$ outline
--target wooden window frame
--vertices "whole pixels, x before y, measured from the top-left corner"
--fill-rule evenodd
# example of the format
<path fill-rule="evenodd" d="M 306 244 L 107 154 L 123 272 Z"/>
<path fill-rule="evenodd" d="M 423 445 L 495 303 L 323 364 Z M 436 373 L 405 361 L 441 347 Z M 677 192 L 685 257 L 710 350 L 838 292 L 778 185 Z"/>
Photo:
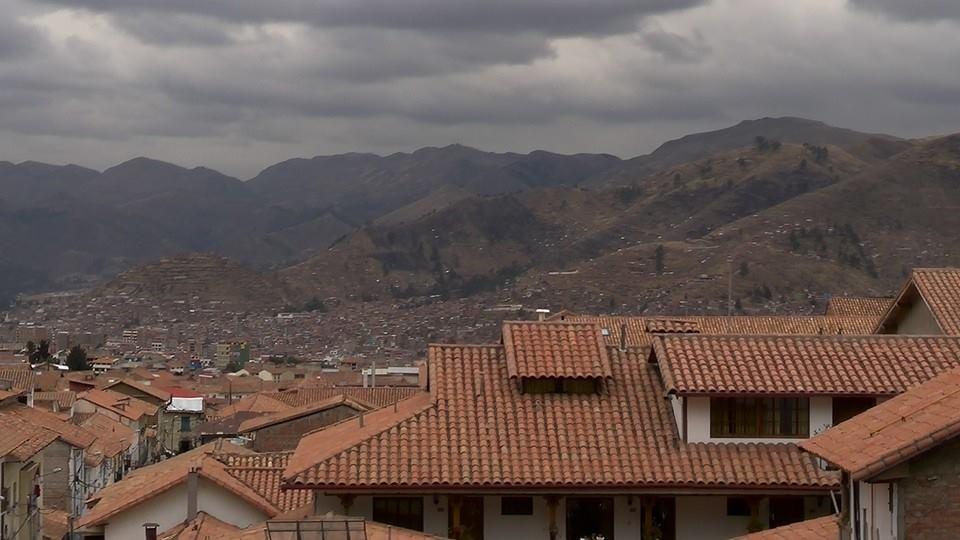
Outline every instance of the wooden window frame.
<path fill-rule="evenodd" d="M 810 429 L 810 401 L 808 397 L 739 396 L 735 397 L 710 397 L 710 437 L 720 439 L 756 438 L 795 439 L 804 439 L 809 437 Z M 788 417 L 784 417 L 784 411 L 793 411 Z"/>

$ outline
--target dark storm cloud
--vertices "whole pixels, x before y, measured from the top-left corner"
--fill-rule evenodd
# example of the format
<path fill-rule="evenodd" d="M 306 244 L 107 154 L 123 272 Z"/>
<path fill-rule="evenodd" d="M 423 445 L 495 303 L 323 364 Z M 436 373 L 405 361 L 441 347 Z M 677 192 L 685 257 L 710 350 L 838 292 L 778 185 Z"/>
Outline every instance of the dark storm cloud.
<path fill-rule="evenodd" d="M 640 39 L 652 50 L 663 56 L 667 61 L 682 62 L 698 62 L 704 59 L 710 52 L 710 48 L 701 35 L 697 34 L 691 37 L 687 37 L 680 34 L 667 31 L 654 22 L 640 28 Z"/>
<path fill-rule="evenodd" d="M 945 19 L 960 19 L 960 1 L 956 0 L 849 0 L 855 7 L 889 15 L 907 20 L 920 21 L 939 21 Z"/>
<path fill-rule="evenodd" d="M 473 1 L 423 0 L 206 0 L 41 0 L 45 2 L 76 8 L 81 7 L 100 12 L 111 13 L 132 12 L 191 13 L 238 22 L 254 23 L 273 22 L 299 22 L 321 27 L 360 26 L 430 30 L 476 30 L 500 32 L 536 31 L 554 35 L 576 35 L 628 30 L 635 24 L 635 19 L 648 14 L 686 8 L 703 2 L 699 0 L 493 0 Z"/>
<path fill-rule="evenodd" d="M 239 176 L 250 176 L 267 164 L 296 156 L 352 151 L 390 152 L 457 141 L 493 150 L 600 151 L 632 157 L 669 138 L 763 116 L 807 116 L 847 127 L 912 136 L 960 130 L 960 75 L 955 68 L 960 32 L 956 22 L 926 23 L 937 15 L 950 16 L 952 3 L 920 2 L 922 23 L 895 16 L 897 3 L 838 0 L 771 2 L 767 0 L 485 0 L 207 0 L 0 0 L 0 143 L 0 159 L 70 161 L 102 168 L 137 154 L 214 167 Z"/>

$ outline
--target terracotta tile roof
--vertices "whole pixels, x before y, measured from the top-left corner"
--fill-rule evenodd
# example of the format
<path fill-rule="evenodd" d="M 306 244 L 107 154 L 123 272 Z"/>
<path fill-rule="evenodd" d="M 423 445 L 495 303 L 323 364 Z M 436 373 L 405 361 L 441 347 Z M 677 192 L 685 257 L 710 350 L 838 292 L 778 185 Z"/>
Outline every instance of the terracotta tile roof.
<path fill-rule="evenodd" d="M 194 519 L 188 522 L 182 523 L 173 528 L 158 534 L 158 540 L 209 540 L 217 538 L 237 538 L 241 529 L 229 523 L 224 522 L 205 512 L 199 511 Z"/>
<path fill-rule="evenodd" d="M 894 300 L 892 297 L 850 297 L 838 296 L 829 298 L 824 315 L 832 316 L 873 317 L 879 318 L 884 315 Z"/>
<path fill-rule="evenodd" d="M 383 407 L 422 392 L 418 387 L 391 387 L 383 386 L 381 387 L 334 387 L 330 388 L 302 387 L 281 392 L 266 394 L 270 397 L 294 407 L 328 399 L 338 395 L 345 395 L 353 399 L 379 407 Z"/>
<path fill-rule="evenodd" d="M 358 412 L 373 409 L 374 406 L 340 394 L 321 401 L 307 404 L 282 411 L 246 420 L 240 425 L 238 433 L 247 433 L 267 427 L 306 416 L 342 405 L 349 407 Z"/>
<path fill-rule="evenodd" d="M 306 504 L 312 503 L 312 492 L 304 490 L 285 490 L 281 489 L 283 473 L 289 462 L 293 452 L 277 452 L 275 453 L 238 454 L 221 453 L 213 454 L 215 458 L 222 463 L 229 474 L 262 495 L 283 512 L 291 511 Z"/>
<path fill-rule="evenodd" d="M 116 381 L 105 386 L 104 389 L 110 390 L 119 385 L 126 385 L 131 387 L 162 402 L 169 402 L 171 398 L 171 393 L 166 390 L 151 385 L 145 384 L 133 378 L 127 378 Z"/>
<path fill-rule="evenodd" d="M 110 458 L 114 457 L 130 448 L 137 440 L 137 432 L 126 426 L 101 413 L 94 413 L 82 421 L 81 426 L 97 438 L 85 454 L 85 459 L 89 464 L 94 466 L 98 464 L 105 458 Z"/>
<path fill-rule="evenodd" d="M 914 269 L 911 280 L 917 288 L 920 294 L 932 312 L 943 332 L 950 335 L 960 335 L 960 268 L 937 268 L 933 269 Z"/>
<path fill-rule="evenodd" d="M 16 461 L 26 461 L 55 441 L 58 436 L 55 432 L 28 421 L 21 415 L 15 412 L 14 409 L 25 409 L 25 406 L 15 405 L 0 408 L 0 433 L 2 433 L 2 440 L 0 440 L 0 456 L 7 456 Z"/>
<path fill-rule="evenodd" d="M 700 325 L 697 321 L 677 319 L 645 319 L 645 332 L 649 334 L 656 333 L 701 333 Z"/>
<path fill-rule="evenodd" d="M 277 515 L 281 511 L 265 497 L 227 472 L 223 463 L 211 457 L 212 453 L 219 451 L 223 447 L 229 447 L 230 451 L 235 453 L 250 452 L 245 449 L 228 443 L 217 441 L 152 465 L 135 470 L 123 479 L 100 490 L 88 500 L 88 506 L 92 505 L 89 511 L 78 520 L 77 527 L 87 527 L 105 523 L 112 517 L 167 491 L 186 481 L 190 468 L 199 465 L 199 476 L 232 493 L 269 516 Z"/>
<path fill-rule="evenodd" d="M 71 391 L 62 391 L 42 392 L 38 391 L 34 393 L 34 402 L 56 402 L 60 410 L 66 410 L 71 408 L 74 404 L 76 400 L 76 393 Z"/>
<path fill-rule="evenodd" d="M 785 487 L 820 490 L 837 484 L 838 474 L 820 470 L 812 458 L 790 444 L 681 444 L 672 413 L 655 367 L 647 364 L 640 350 L 607 349 L 612 373 L 599 394 L 523 394 L 509 375 L 503 346 L 433 345 L 428 348 L 433 394 L 419 396 L 364 415 L 364 421 L 351 419 L 303 437 L 285 473 L 288 485 L 327 490 L 367 488 L 385 490 L 543 488 L 702 488 Z"/>
<path fill-rule="evenodd" d="M 599 325 L 591 323 L 563 322 L 503 322 L 503 338 L 508 372 L 511 377 L 534 378 L 603 378 L 611 376 L 610 364 Z"/>
<path fill-rule="evenodd" d="M 29 391 L 33 391 L 36 386 L 37 374 L 27 367 L 0 367 L 0 380 L 5 380 L 10 381 L 14 389 L 20 389 Z"/>
<path fill-rule="evenodd" d="M 78 448 L 87 448 L 92 445 L 96 437 L 87 430 L 63 420 L 51 412 L 37 408 L 22 406 L 14 406 L 10 407 L 0 408 L 0 415 L 16 415 L 26 423 L 44 428 L 56 434 L 58 438 L 71 445 Z"/>
<path fill-rule="evenodd" d="M 947 369 L 960 365 L 960 338 L 903 336 L 736 336 L 684 335 L 658 337 L 654 342 L 650 358 L 659 365 L 667 391 L 679 394 L 728 394 L 891 395 L 900 393 L 929 379 Z"/>
<path fill-rule="evenodd" d="M 571 315 L 567 314 L 565 320 L 595 323 L 600 325 L 607 346 L 619 346 L 622 332 L 627 347 L 638 347 L 649 346 L 656 333 L 679 333 L 675 330 L 682 327 L 691 333 L 730 335 L 859 335 L 872 334 L 879 317 L 856 317 L 816 315 L 808 316 L 701 316 L 679 317 L 646 317 Z M 683 325 L 685 321 L 689 326 Z"/>
<path fill-rule="evenodd" d="M 131 420 L 138 421 L 145 415 L 150 416 L 156 415 L 158 411 L 158 407 L 139 399 L 128 396 L 111 390 L 103 389 L 93 389 L 83 393 L 78 396 L 78 400 L 85 400 L 98 406 L 104 408 Z"/>
<path fill-rule="evenodd" d="M 19 426 L 11 427 L 9 423 L 4 421 L 0 417 L 0 428 L 5 429 L 4 436 L 0 441 L 0 458 L 6 457 L 15 451 L 16 449 L 29 440 L 30 436 L 27 432 L 20 431 Z M 55 440 L 55 437 L 50 440 Z"/>
<path fill-rule="evenodd" d="M 214 412 L 210 417 L 219 418 L 225 418 L 230 417 L 240 412 L 267 413 L 273 413 L 288 409 L 292 406 L 264 393 L 256 393 L 244 397 L 241 399 Z"/>
<path fill-rule="evenodd" d="M 41 511 L 42 521 L 43 538 L 53 540 L 61 540 L 70 533 L 69 528 L 68 514 L 66 511 L 50 508 L 45 508 Z"/>
<path fill-rule="evenodd" d="M 837 516 L 832 515 L 799 522 L 784 526 L 739 537 L 737 540 L 840 540 L 840 529 Z"/>
<path fill-rule="evenodd" d="M 21 395 L 25 391 L 21 390 L 15 390 L 11 391 L 5 390 L 0 390 L 0 401 L 6 400 L 13 397 Z"/>
<path fill-rule="evenodd" d="M 202 422 L 195 427 L 196 431 L 202 435 L 231 436 L 239 435 L 240 426 L 247 421 L 265 416 L 265 413 L 261 413 L 242 411 L 231 416 L 223 418 L 219 418 Z"/>
<path fill-rule="evenodd" d="M 930 380 L 802 443 L 801 447 L 850 472 L 854 480 L 864 479 L 918 455 L 960 434 L 960 369 L 952 369 Z"/>

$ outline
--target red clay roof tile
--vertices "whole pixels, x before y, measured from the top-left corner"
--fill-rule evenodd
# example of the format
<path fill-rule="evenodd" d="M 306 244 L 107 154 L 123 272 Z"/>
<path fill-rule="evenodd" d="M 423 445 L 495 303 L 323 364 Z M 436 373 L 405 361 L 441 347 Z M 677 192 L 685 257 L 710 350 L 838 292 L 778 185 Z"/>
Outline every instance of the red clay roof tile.
<path fill-rule="evenodd" d="M 647 364 L 641 351 L 607 350 L 612 375 L 600 393 L 587 395 L 561 394 L 523 394 L 510 376 L 504 346 L 433 345 L 428 348 L 433 395 L 419 397 L 367 414 L 362 428 L 356 418 L 304 436 L 284 474 L 288 486 L 331 490 L 364 488 L 392 490 L 444 488 L 484 489 L 503 488 L 598 488 L 689 487 L 716 488 L 789 486 L 795 489 L 823 489 L 836 486 L 838 474 L 819 470 L 813 459 L 791 444 L 682 444 L 655 367 Z"/>
<path fill-rule="evenodd" d="M 395 387 L 385 386 L 375 387 L 302 387 L 280 392 L 266 393 L 267 396 L 294 407 L 325 400 L 340 395 L 344 395 L 353 399 L 379 407 L 383 407 L 415 395 L 421 392 L 420 387 L 400 386 Z"/>
<path fill-rule="evenodd" d="M 893 395 L 904 391 L 960 364 L 960 337 L 874 336 L 731 336 L 686 335 L 657 337 L 653 344 L 651 359 L 659 364 L 667 391 L 679 394 Z"/>
<path fill-rule="evenodd" d="M 246 433 L 259 430 L 263 428 L 299 418 L 342 405 L 352 408 L 358 412 L 370 410 L 372 406 L 341 394 L 322 401 L 306 404 L 299 407 L 294 407 L 274 413 L 245 420 L 240 424 L 238 433 Z"/>
<path fill-rule="evenodd" d="M 561 322 L 527 322 L 520 321 L 503 323 L 503 338 L 508 372 L 511 377 L 534 378 L 603 378 L 612 376 L 608 356 L 599 325 L 591 323 Z"/>
<path fill-rule="evenodd" d="M 739 537 L 735 540 L 840 540 L 840 530 L 837 516 L 832 515 L 799 522 L 784 526 Z"/>
<path fill-rule="evenodd" d="M 960 369 L 952 369 L 847 421 L 840 424 L 813 438 L 801 443 L 801 447 L 850 472 L 855 480 L 865 479 L 922 453 L 960 434 Z"/>
<path fill-rule="evenodd" d="M 566 314 L 564 320 L 600 324 L 606 345 L 619 347 L 622 331 L 626 346 L 633 347 L 649 346 L 656 333 L 673 333 L 682 328 L 688 333 L 719 335 L 858 335 L 871 334 L 878 321 L 878 317 L 815 316 L 723 316 L 647 317 L 578 315 Z M 686 321 L 690 326 L 679 326 Z"/>
<path fill-rule="evenodd" d="M 866 317 L 882 317 L 893 302 L 893 297 L 848 297 L 838 296 L 829 298 L 824 315 L 831 316 Z"/>

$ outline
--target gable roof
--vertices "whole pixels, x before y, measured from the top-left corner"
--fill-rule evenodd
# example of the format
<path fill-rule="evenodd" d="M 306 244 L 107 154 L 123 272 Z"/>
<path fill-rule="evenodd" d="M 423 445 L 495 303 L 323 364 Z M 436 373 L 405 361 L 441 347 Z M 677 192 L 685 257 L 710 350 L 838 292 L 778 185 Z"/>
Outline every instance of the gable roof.
<path fill-rule="evenodd" d="M 883 332 L 891 323 L 895 322 L 905 306 L 911 304 L 911 298 L 917 295 L 930 310 L 937 324 L 943 333 L 949 335 L 960 335 L 960 268 L 915 268 L 910 277 L 875 328 L 876 333 Z"/>
<path fill-rule="evenodd" d="M 89 448 L 94 442 L 96 437 L 88 431 L 65 421 L 51 412 L 37 408 L 22 406 L 0 407 L 0 415 L 16 415 L 25 422 L 35 426 L 41 427 L 55 433 L 57 437 L 72 446 L 79 448 Z"/>
<path fill-rule="evenodd" d="M 377 407 L 382 407 L 393 404 L 399 401 L 421 393 L 421 389 L 417 387 L 403 386 L 379 386 L 375 387 L 301 387 L 281 392 L 269 393 L 267 395 L 290 406 L 299 406 L 309 403 L 325 400 L 338 395 L 343 395 L 371 405 Z"/>
<path fill-rule="evenodd" d="M 893 297 L 860 297 L 834 296 L 828 300 L 825 311 L 825 315 L 857 317 L 882 317 L 886 312 L 892 303 L 894 299 Z"/>
<path fill-rule="evenodd" d="M 158 407 L 139 399 L 107 389 L 98 389 L 94 388 L 83 393 L 78 396 L 78 400 L 84 400 L 111 411 L 119 415 L 134 421 L 138 421 L 145 415 L 150 417 L 158 413 Z"/>
<path fill-rule="evenodd" d="M 57 433 L 36 424 L 28 421 L 22 416 L 13 411 L 17 409 L 22 409 L 27 407 L 20 405 L 7 406 L 0 409 L 0 433 L 4 434 L 0 440 L 0 457 L 9 457 L 16 461 L 26 461 L 55 441 L 58 437 Z"/>
<path fill-rule="evenodd" d="M 37 374 L 29 368 L 29 364 L 22 367 L 0 367 L 0 380 L 6 380 L 10 381 L 13 388 L 21 390 L 32 391 L 36 388 Z"/>
<path fill-rule="evenodd" d="M 199 511 L 194 519 L 180 524 L 158 535 L 158 540 L 209 540 L 217 538 L 238 538 L 241 529 L 229 523 L 223 521 L 203 511 Z"/>
<path fill-rule="evenodd" d="M 503 323 L 503 340 L 509 377 L 536 378 L 606 378 L 612 375 L 600 327 L 596 324 L 575 322 L 508 321 Z"/>
<path fill-rule="evenodd" d="M 137 432 L 131 428 L 101 413 L 93 413 L 82 421 L 81 426 L 97 438 L 85 455 L 85 460 L 90 464 L 95 466 L 105 458 L 111 458 L 130 448 L 137 441 Z"/>
<path fill-rule="evenodd" d="M 240 424 L 238 433 L 247 433 L 285 422 L 293 420 L 343 405 L 351 408 L 358 412 L 370 410 L 372 406 L 341 394 L 321 401 L 291 408 L 271 414 L 247 420 Z"/>
<path fill-rule="evenodd" d="M 764 394 L 769 395 L 895 395 L 923 382 L 946 370 L 960 365 L 960 337 L 879 335 L 872 336 L 747 336 L 674 335 L 658 337 L 653 343 L 650 360 L 659 364 L 667 392 L 683 395 L 695 394 L 710 395 Z"/>
<path fill-rule="evenodd" d="M 209 456 L 223 446 L 229 447 L 231 452 L 240 453 L 249 451 L 241 447 L 216 441 L 171 458 L 133 471 L 120 481 L 109 485 L 94 494 L 88 501 L 88 505 L 93 504 L 92 508 L 78 520 L 77 527 L 83 527 L 104 524 L 114 516 L 149 500 L 185 482 L 192 466 L 197 467 L 199 476 L 214 483 L 270 516 L 280 514 L 280 509 L 255 490 L 228 473 L 221 462 Z"/>
<path fill-rule="evenodd" d="M 227 473 L 263 496 L 283 512 L 288 512 L 307 504 L 313 503 L 312 492 L 304 490 L 282 490 L 282 481 L 283 473 L 289 462 L 293 452 L 275 452 L 273 453 L 217 453 L 212 456 L 222 463 Z"/>
<path fill-rule="evenodd" d="M 230 417 L 241 412 L 264 413 L 272 413 L 281 411 L 289 408 L 292 406 L 262 392 L 258 392 L 244 397 L 235 402 L 216 411 L 212 416 L 221 419 Z"/>
<path fill-rule="evenodd" d="M 912 458 L 960 434 L 960 369 L 952 369 L 849 420 L 838 425 L 815 437 L 801 443 L 801 447 L 848 471 L 855 480 L 864 479 Z"/>
<path fill-rule="evenodd" d="M 581 315 L 565 314 L 563 320 L 595 323 L 601 327 L 604 340 L 608 346 L 620 346 L 621 336 L 628 347 L 640 347 L 649 346 L 656 335 L 662 333 L 694 333 L 716 335 L 860 335 L 871 334 L 878 321 L 878 317 L 855 317 L 824 315 L 798 316 L 794 315 L 776 316 L 689 316 L 681 317 Z"/>
<path fill-rule="evenodd" d="M 840 540 L 840 529 L 838 517 L 834 515 L 822 517 L 799 522 L 739 537 L 737 540 Z"/>
<path fill-rule="evenodd" d="M 76 400 L 76 393 L 71 391 L 36 391 L 34 394 L 34 402 L 56 402 L 60 410 L 68 410 L 73 406 Z"/>
<path fill-rule="evenodd" d="M 326 490 L 375 489 L 395 491 L 433 489 L 606 489 L 780 487 L 821 490 L 836 485 L 839 475 L 819 469 L 810 455 L 806 457 L 794 444 L 683 444 L 655 369 L 646 363 L 641 350 L 623 351 L 608 349 L 612 376 L 598 394 L 523 394 L 508 373 L 504 347 L 492 345 L 431 345 L 428 349 L 433 391 L 367 414 L 309 434 L 302 438 L 284 474 L 288 487 Z"/>
<path fill-rule="evenodd" d="M 144 384 L 130 377 L 113 382 L 107 385 L 104 388 L 109 390 L 119 386 L 125 385 L 165 403 L 170 401 L 171 397 L 171 393 L 163 389 L 150 385 Z"/>

